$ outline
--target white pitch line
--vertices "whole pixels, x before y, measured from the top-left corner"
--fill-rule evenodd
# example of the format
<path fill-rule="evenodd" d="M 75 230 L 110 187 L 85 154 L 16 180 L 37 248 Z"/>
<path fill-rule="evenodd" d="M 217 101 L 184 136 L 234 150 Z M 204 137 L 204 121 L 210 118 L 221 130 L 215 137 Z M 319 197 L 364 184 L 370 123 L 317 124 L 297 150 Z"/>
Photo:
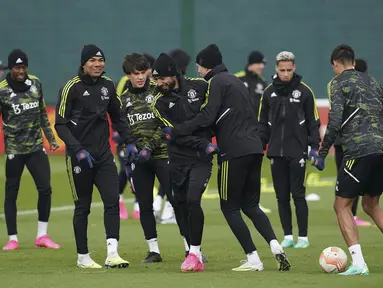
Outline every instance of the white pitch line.
<path fill-rule="evenodd" d="M 59 212 L 72 210 L 74 209 L 74 205 L 69 205 L 65 206 L 53 207 L 51 209 L 51 212 Z M 18 211 L 17 215 L 32 215 L 37 214 L 37 209 L 32 209 L 34 210 L 28 210 Z M 102 207 L 104 203 L 100 202 L 94 202 L 96 203 L 92 203 L 91 207 Z M 132 198 L 123 201 L 126 203 L 133 203 L 134 201 L 134 199 L 130 199 Z M 0 214 L 0 218 L 5 218 L 5 216 L 4 214 Z"/>

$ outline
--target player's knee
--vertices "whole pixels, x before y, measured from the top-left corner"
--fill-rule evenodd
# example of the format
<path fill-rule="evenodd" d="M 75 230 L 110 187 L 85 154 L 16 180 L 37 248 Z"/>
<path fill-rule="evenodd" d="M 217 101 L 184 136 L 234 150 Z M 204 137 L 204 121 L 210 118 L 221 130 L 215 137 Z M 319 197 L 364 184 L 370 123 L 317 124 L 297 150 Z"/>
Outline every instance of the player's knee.
<path fill-rule="evenodd" d="M 17 194 L 17 189 L 16 191 L 12 193 L 11 191 L 7 191 L 5 194 L 5 202 L 7 203 L 12 202 L 16 202 L 18 193 Z"/>
<path fill-rule="evenodd" d="M 277 202 L 282 204 L 289 203 L 290 201 L 290 197 L 288 196 L 277 196 Z"/>
<path fill-rule="evenodd" d="M 377 204 L 372 201 L 368 200 L 365 198 L 363 198 L 362 205 L 363 210 L 366 214 L 371 215 L 373 212 L 375 208 L 376 210 Z"/>
<path fill-rule="evenodd" d="M 79 200 L 75 201 L 75 210 L 74 212 L 75 218 L 78 217 L 87 217 L 90 213 L 91 203 L 92 202 L 85 199 L 77 199 Z"/>
<path fill-rule="evenodd" d="M 190 206 L 201 206 L 201 201 L 202 195 L 199 190 L 197 192 L 197 190 L 195 191 L 188 191 L 191 193 L 188 193 L 187 198 L 187 205 Z"/>
<path fill-rule="evenodd" d="M 52 190 L 50 186 L 48 187 L 42 187 L 40 188 L 39 186 L 38 191 L 39 196 L 50 196 L 52 194 Z"/>
<path fill-rule="evenodd" d="M 294 193 L 292 196 L 294 202 L 305 201 L 305 193 Z"/>

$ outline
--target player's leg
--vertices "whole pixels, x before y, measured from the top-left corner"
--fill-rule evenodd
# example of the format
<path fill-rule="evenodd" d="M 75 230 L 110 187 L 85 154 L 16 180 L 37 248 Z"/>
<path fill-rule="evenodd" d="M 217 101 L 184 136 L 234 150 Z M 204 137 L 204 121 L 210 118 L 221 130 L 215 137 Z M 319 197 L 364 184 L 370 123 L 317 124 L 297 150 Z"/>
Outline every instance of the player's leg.
<path fill-rule="evenodd" d="M 357 215 L 357 209 L 359 200 L 359 196 L 355 198 L 352 207 L 352 211 L 354 218 L 354 220 L 357 226 L 361 226 L 368 227 L 372 225 L 372 223 L 368 221 L 363 220 L 358 216 Z M 343 161 L 344 153 L 341 145 L 336 145 L 334 146 L 335 150 L 335 156 L 337 171 L 340 169 Z"/>
<path fill-rule="evenodd" d="M 212 170 L 212 162 L 198 162 L 192 166 L 188 178 L 187 196 L 186 200 L 188 209 L 188 220 L 190 235 L 190 252 L 181 266 L 181 271 L 204 271 L 203 257 L 201 251 L 201 245 L 204 226 L 204 213 L 201 204 L 202 195 L 206 188 L 210 178 Z"/>
<path fill-rule="evenodd" d="M 161 220 L 161 211 L 162 207 L 163 199 L 165 195 L 165 190 L 163 186 L 161 185 L 160 184 L 158 191 L 158 192 L 154 200 L 153 204 L 153 208 L 155 215 L 157 219 Z"/>
<path fill-rule="evenodd" d="M 366 188 L 366 192 L 363 197 L 362 204 L 364 211 L 370 216 L 383 234 L 383 211 L 379 204 L 379 200 L 383 190 L 382 177 L 383 179 L 383 155 L 378 155 L 374 157 L 375 164 L 373 162 L 373 172 L 370 179 L 368 187 Z"/>
<path fill-rule="evenodd" d="M 130 184 L 130 189 L 134 196 L 134 200 L 132 218 L 135 219 L 140 219 L 140 211 L 138 202 L 135 191 L 134 186 L 132 175 L 132 173 L 131 164 L 126 164 L 124 168 L 125 170 L 126 176 Z"/>
<path fill-rule="evenodd" d="M 186 200 L 187 192 L 188 177 L 190 170 L 190 165 L 185 165 L 169 164 L 170 172 L 171 188 L 174 195 L 174 204 L 179 212 L 179 227 L 180 233 L 184 240 L 185 250 L 185 254 L 189 254 L 190 244 L 190 237 L 188 220 L 189 214 Z"/>
<path fill-rule="evenodd" d="M 103 268 L 91 259 L 88 248 L 88 241 L 87 237 L 88 225 L 88 216 L 90 213 L 90 209 L 92 200 L 93 184 L 93 171 L 89 168 L 87 164 L 79 163 L 75 157 L 67 156 L 66 161 L 68 177 L 74 203 L 75 206 L 73 218 L 73 225 L 78 256 L 77 265 L 80 268 Z"/>
<path fill-rule="evenodd" d="M 363 196 L 362 202 L 362 206 L 365 213 L 369 215 L 380 230 L 383 234 L 383 211 L 379 204 L 380 196 L 372 196 L 367 194 Z"/>
<path fill-rule="evenodd" d="M 4 209 L 7 231 L 9 236 L 9 240 L 7 244 L 3 247 L 3 250 L 13 250 L 18 248 L 17 227 L 17 207 L 16 203 L 19 189 L 21 176 L 24 168 L 25 162 L 25 155 L 7 155 L 5 167 L 6 178 L 5 187 Z"/>
<path fill-rule="evenodd" d="M 49 161 L 48 156 L 44 150 L 40 150 L 29 155 L 26 160 L 26 165 L 30 173 L 34 180 L 36 187 L 38 191 L 38 201 L 37 205 L 38 215 L 38 229 L 35 244 L 38 247 L 43 247 L 57 249 L 61 247 L 58 244 L 54 243 L 47 234 L 48 226 L 48 222 L 50 214 L 51 206 L 51 197 L 52 191 L 50 183 L 50 176 L 51 174 Z"/>
<path fill-rule="evenodd" d="M 289 160 L 289 169 L 290 187 L 295 207 L 296 216 L 298 224 L 298 240 L 294 247 L 295 248 L 306 248 L 309 246 L 308 235 L 308 207 L 306 199 L 306 188 L 304 184 L 306 175 L 306 163 L 305 159 L 301 158 L 293 158 Z"/>
<path fill-rule="evenodd" d="M 293 247 L 294 245 L 292 227 L 292 215 L 290 201 L 290 187 L 289 170 L 288 159 L 280 157 L 275 157 L 270 160 L 271 166 L 271 170 L 274 188 L 276 195 L 280 220 L 284 233 L 284 239 L 281 244 L 283 248 Z"/>
<path fill-rule="evenodd" d="M 175 217 L 177 225 L 178 225 L 181 232 L 183 231 L 183 222 L 182 215 L 180 209 L 176 204 L 174 200 L 174 195 L 173 197 L 170 179 L 170 168 L 167 159 L 158 159 L 160 160 L 155 160 L 155 167 L 156 175 L 158 179 L 160 184 L 163 188 L 165 192 L 167 199 L 171 205 L 174 212 Z"/>
<path fill-rule="evenodd" d="M 118 176 L 119 184 L 119 201 L 120 219 L 128 219 L 128 213 L 125 206 L 124 200 L 123 193 L 126 187 L 128 179 L 127 174 L 125 170 L 125 162 L 123 158 L 124 152 L 122 145 L 117 146 L 117 152 L 119 165 L 120 167 Z"/>
<path fill-rule="evenodd" d="M 345 272 L 340 275 L 352 275 L 361 274 L 366 275 L 369 273 L 366 263 L 365 263 L 359 242 L 358 231 L 352 213 L 352 206 L 353 200 L 357 197 L 359 193 L 364 191 L 369 180 L 369 173 L 371 173 L 370 160 L 369 156 L 346 161 L 344 160 L 338 172 L 336 191 L 336 198 L 334 204 L 334 208 L 337 216 L 339 228 L 348 247 L 352 260 L 352 266 Z"/>
<path fill-rule="evenodd" d="M 279 270 L 284 271 L 289 270 L 290 266 L 287 257 L 277 239 L 267 215 L 261 210 L 259 206 L 261 190 L 261 172 L 263 155 L 251 155 L 252 160 L 246 170 L 246 183 L 243 197 L 241 203 L 242 210 L 246 216 L 250 218 L 258 232 L 261 234 L 270 247 L 272 252 L 275 256 L 279 264 Z"/>
<path fill-rule="evenodd" d="M 224 216 L 230 228 L 240 244 L 247 257 L 247 261 L 242 265 L 232 270 L 236 271 L 259 271 L 263 270 L 263 264 L 260 259 L 249 230 L 241 214 L 241 207 L 243 194 L 245 189 L 247 168 L 251 158 L 245 156 L 221 162 L 219 165 L 218 180 L 218 189 L 220 197 L 220 205 Z"/>
<path fill-rule="evenodd" d="M 106 234 L 107 256 L 105 263 L 105 268 L 128 268 L 129 262 L 121 258 L 118 253 L 118 243 L 120 235 L 119 201 L 118 187 L 118 174 L 113 155 L 111 154 L 101 162 L 96 162 L 93 171 L 94 183 L 100 194 L 104 207 L 104 225 Z"/>
<path fill-rule="evenodd" d="M 140 210 L 140 221 L 144 232 L 145 238 L 148 244 L 149 248 L 149 252 L 146 258 L 141 263 L 146 263 L 161 262 L 162 260 L 159 247 L 157 238 L 156 223 L 155 217 L 153 211 L 153 190 L 155 178 L 155 164 L 152 163 L 156 160 L 149 160 L 149 162 L 143 163 L 136 163 L 133 167 L 134 167 L 132 176 L 134 185 L 135 193 L 139 204 Z"/>

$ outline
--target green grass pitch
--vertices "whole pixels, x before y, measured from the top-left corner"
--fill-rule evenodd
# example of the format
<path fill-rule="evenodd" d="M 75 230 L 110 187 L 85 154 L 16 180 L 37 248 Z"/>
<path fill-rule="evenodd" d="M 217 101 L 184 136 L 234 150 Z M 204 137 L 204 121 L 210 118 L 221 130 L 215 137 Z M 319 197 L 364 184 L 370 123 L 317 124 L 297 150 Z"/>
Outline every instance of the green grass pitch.
<path fill-rule="evenodd" d="M 334 158 L 329 157 L 325 171 L 318 172 L 308 164 L 307 194 L 316 193 L 320 195 L 320 201 L 309 202 L 309 237 L 311 244 L 309 248 L 301 250 L 291 248 L 286 250 L 292 265 L 291 271 L 286 273 L 278 272 L 269 248 L 248 220 L 256 246 L 265 266 L 265 272 L 232 272 L 231 268 L 238 266 L 244 257 L 243 252 L 226 223 L 219 208 L 216 189 L 216 170 L 214 172 L 203 202 L 205 214 L 205 227 L 202 246 L 204 253 L 209 259 L 205 272 L 193 274 L 180 273 L 180 265 L 183 260 L 184 252 L 183 244 L 176 225 L 158 225 L 159 242 L 164 261 L 158 264 L 143 265 L 139 262 L 146 256 L 147 247 L 139 221 L 130 219 L 121 222 L 121 238 L 119 246 L 119 254 L 130 262 L 130 267 L 126 269 L 89 271 L 76 268 L 76 255 L 72 224 L 72 209 L 68 208 L 52 212 L 49 227 L 49 233 L 54 240 L 61 244 L 62 248 L 56 251 L 33 248 L 37 227 L 36 214 L 18 216 L 18 224 L 20 249 L 16 251 L 0 251 L 0 288 L 91 287 L 153 287 L 158 288 L 167 287 L 285 287 L 382 287 L 383 279 L 383 236 L 376 227 L 360 228 L 359 232 L 363 252 L 370 269 L 371 275 L 367 277 L 344 277 L 322 273 L 318 261 L 321 250 L 329 246 L 338 246 L 348 252 L 337 226 L 336 218 L 332 208 L 334 196 L 335 172 Z M 72 201 L 66 174 L 64 158 L 60 156 L 50 156 L 52 173 L 52 207 L 72 206 Z M 101 207 L 93 207 L 89 222 L 89 245 L 94 260 L 102 265 L 106 255 L 106 245 Z M 269 161 L 265 158 L 263 167 L 262 194 L 261 201 L 262 205 L 272 209 L 270 219 L 280 240 L 283 235 L 277 211 L 276 199 L 271 186 Z M 37 193 L 29 173 L 25 170 L 22 180 L 18 202 L 19 211 L 36 209 Z M 3 214 L 3 205 L 0 207 L 0 244 L 5 244 L 8 239 Z M 4 199 L 4 156 L 0 161 L 0 183 L 0 198 Z M 93 202 L 101 201 L 96 189 Z M 132 203 L 127 203 L 128 211 L 132 212 Z M 367 219 L 366 215 L 359 209 L 360 216 Z M 133 196 L 126 190 L 125 197 Z M 294 231 L 297 231 L 294 217 Z"/>

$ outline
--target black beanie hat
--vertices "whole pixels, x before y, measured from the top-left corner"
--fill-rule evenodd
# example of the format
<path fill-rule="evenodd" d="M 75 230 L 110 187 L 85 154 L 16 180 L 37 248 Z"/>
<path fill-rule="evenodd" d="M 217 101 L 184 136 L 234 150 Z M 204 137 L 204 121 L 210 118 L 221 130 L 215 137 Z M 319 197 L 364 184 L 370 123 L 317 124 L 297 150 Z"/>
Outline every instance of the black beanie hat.
<path fill-rule="evenodd" d="M 258 51 L 253 51 L 249 54 L 248 59 L 248 65 L 255 64 L 263 63 L 266 64 L 266 59 L 264 57 L 263 53 L 262 53 Z"/>
<path fill-rule="evenodd" d="M 215 44 L 211 44 L 199 52 L 196 58 L 196 63 L 203 67 L 208 69 L 212 69 L 217 66 L 221 64 L 222 64 L 222 55 L 217 45 Z"/>
<path fill-rule="evenodd" d="M 157 76 L 163 77 L 176 76 L 177 74 L 177 67 L 175 61 L 168 55 L 164 53 L 161 53 L 153 65 L 153 69 L 152 74 L 155 78 Z"/>
<path fill-rule="evenodd" d="M 19 65 L 26 65 L 28 68 L 28 58 L 26 54 L 22 51 L 19 49 L 15 49 L 9 54 L 8 59 L 8 69 L 12 69 L 14 66 Z"/>
<path fill-rule="evenodd" d="M 176 48 L 178 49 L 171 50 L 169 53 L 169 56 L 174 60 L 176 64 L 178 69 L 181 70 L 182 73 L 185 74 L 190 61 L 190 57 L 186 51 L 180 48 Z"/>
<path fill-rule="evenodd" d="M 81 66 L 83 66 L 87 61 L 93 57 L 103 57 L 105 61 L 105 57 L 103 52 L 100 48 L 93 44 L 89 44 L 84 46 L 81 55 Z"/>

